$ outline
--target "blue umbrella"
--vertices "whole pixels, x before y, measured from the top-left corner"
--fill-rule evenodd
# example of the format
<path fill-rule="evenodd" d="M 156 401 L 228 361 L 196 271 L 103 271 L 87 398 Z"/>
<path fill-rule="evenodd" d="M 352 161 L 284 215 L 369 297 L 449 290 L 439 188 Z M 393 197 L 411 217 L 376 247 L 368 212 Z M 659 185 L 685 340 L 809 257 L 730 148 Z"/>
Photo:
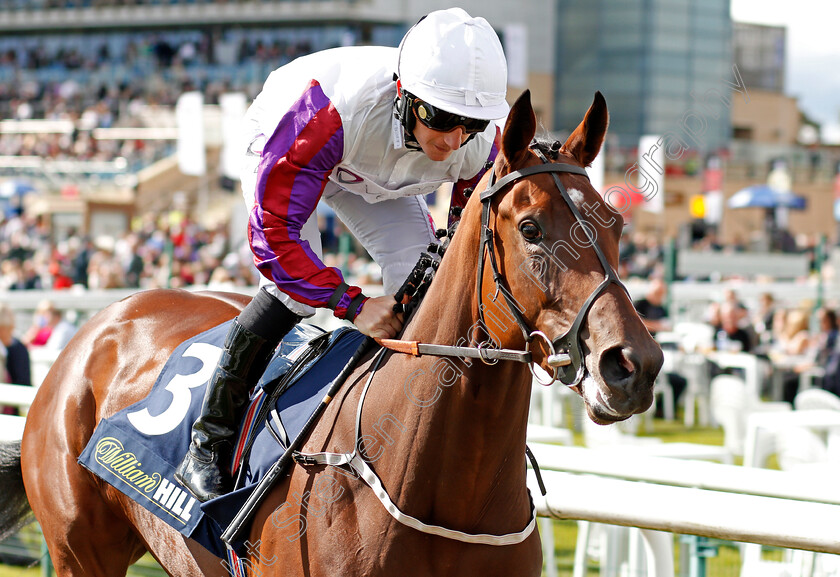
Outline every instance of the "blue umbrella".
<path fill-rule="evenodd" d="M 737 191 L 728 201 L 728 206 L 733 209 L 754 207 L 765 208 L 787 208 L 799 210 L 805 209 L 807 204 L 806 199 L 791 192 L 781 192 L 774 189 L 767 185 L 753 185 Z"/>

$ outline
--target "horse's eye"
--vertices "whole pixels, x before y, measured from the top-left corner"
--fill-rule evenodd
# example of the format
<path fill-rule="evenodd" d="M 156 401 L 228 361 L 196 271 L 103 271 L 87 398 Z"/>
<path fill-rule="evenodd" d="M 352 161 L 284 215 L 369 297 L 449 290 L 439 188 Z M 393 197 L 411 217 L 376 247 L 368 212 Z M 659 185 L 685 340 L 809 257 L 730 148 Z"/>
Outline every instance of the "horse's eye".
<path fill-rule="evenodd" d="M 543 232 L 538 225 L 531 221 L 525 221 L 520 224 L 519 229 L 526 241 L 533 243 L 541 241 L 543 236 Z"/>

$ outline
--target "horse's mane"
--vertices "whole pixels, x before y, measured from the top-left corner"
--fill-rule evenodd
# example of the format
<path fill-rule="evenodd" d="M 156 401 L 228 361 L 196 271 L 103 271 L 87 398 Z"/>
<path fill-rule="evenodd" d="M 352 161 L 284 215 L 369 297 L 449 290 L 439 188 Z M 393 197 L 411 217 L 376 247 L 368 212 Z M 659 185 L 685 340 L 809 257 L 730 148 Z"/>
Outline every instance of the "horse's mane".
<path fill-rule="evenodd" d="M 548 158 L 554 161 L 558 160 L 559 156 L 559 151 L 562 146 L 562 141 L 552 139 L 545 137 L 535 137 L 531 143 L 530 148 L 538 150 Z"/>

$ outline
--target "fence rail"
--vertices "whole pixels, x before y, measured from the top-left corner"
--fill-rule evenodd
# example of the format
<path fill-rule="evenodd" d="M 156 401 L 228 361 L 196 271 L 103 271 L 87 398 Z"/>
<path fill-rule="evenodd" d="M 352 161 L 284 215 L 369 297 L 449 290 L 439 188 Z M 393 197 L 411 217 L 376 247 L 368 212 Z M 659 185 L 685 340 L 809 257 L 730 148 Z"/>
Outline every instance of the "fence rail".
<path fill-rule="evenodd" d="M 614 451 L 541 446 L 536 444 L 531 447 L 540 460 L 548 493 L 541 497 L 533 472 L 529 472 L 529 483 L 539 515 L 557 519 L 574 519 L 811 551 L 840 554 L 840 506 L 838 496 L 820 476 L 768 470 L 760 472 L 754 469 L 713 463 L 696 463 L 683 460 L 640 456 L 620 456 Z M 564 472 L 567 463 L 575 472 Z"/>

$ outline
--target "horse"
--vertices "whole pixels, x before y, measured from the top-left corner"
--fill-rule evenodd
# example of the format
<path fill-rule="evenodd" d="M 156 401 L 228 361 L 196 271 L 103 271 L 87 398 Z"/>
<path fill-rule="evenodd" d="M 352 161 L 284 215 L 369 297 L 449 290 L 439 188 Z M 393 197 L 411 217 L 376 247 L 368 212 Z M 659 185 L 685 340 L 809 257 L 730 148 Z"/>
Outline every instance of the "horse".
<path fill-rule="evenodd" d="M 616 273 L 622 219 L 602 202 L 583 170 L 598 154 L 609 123 L 606 102 L 599 92 L 582 120 L 563 145 L 533 147 L 536 119 L 527 90 L 517 99 L 506 122 L 497 159 L 473 191 L 424 299 L 407 320 L 399 342 L 459 346 L 454 357 L 383 350 L 366 355 L 333 399 L 306 440 L 303 453 L 359 454 L 380 483 L 376 492 L 348 468 L 325 462 L 296 463 L 269 491 L 248 525 L 245 565 L 252 573 L 298 576 L 540 575 L 543 557 L 526 480 L 526 430 L 533 377 L 558 379 L 583 396 L 589 417 L 601 424 L 619 421 L 650 408 L 654 381 L 662 363 L 662 352 L 643 325 Z M 41 526 L 57 576 L 119 576 L 147 550 L 170 575 L 227 575 L 230 566 L 76 463 L 99 421 L 146 397 L 171 352 L 185 340 L 235 317 L 249 298 L 236 294 L 159 289 L 139 292 L 98 312 L 80 330 L 55 361 L 30 408 L 22 440 L 0 450 L 1 530 L 7 532 L 24 521 L 28 504 Z"/>

